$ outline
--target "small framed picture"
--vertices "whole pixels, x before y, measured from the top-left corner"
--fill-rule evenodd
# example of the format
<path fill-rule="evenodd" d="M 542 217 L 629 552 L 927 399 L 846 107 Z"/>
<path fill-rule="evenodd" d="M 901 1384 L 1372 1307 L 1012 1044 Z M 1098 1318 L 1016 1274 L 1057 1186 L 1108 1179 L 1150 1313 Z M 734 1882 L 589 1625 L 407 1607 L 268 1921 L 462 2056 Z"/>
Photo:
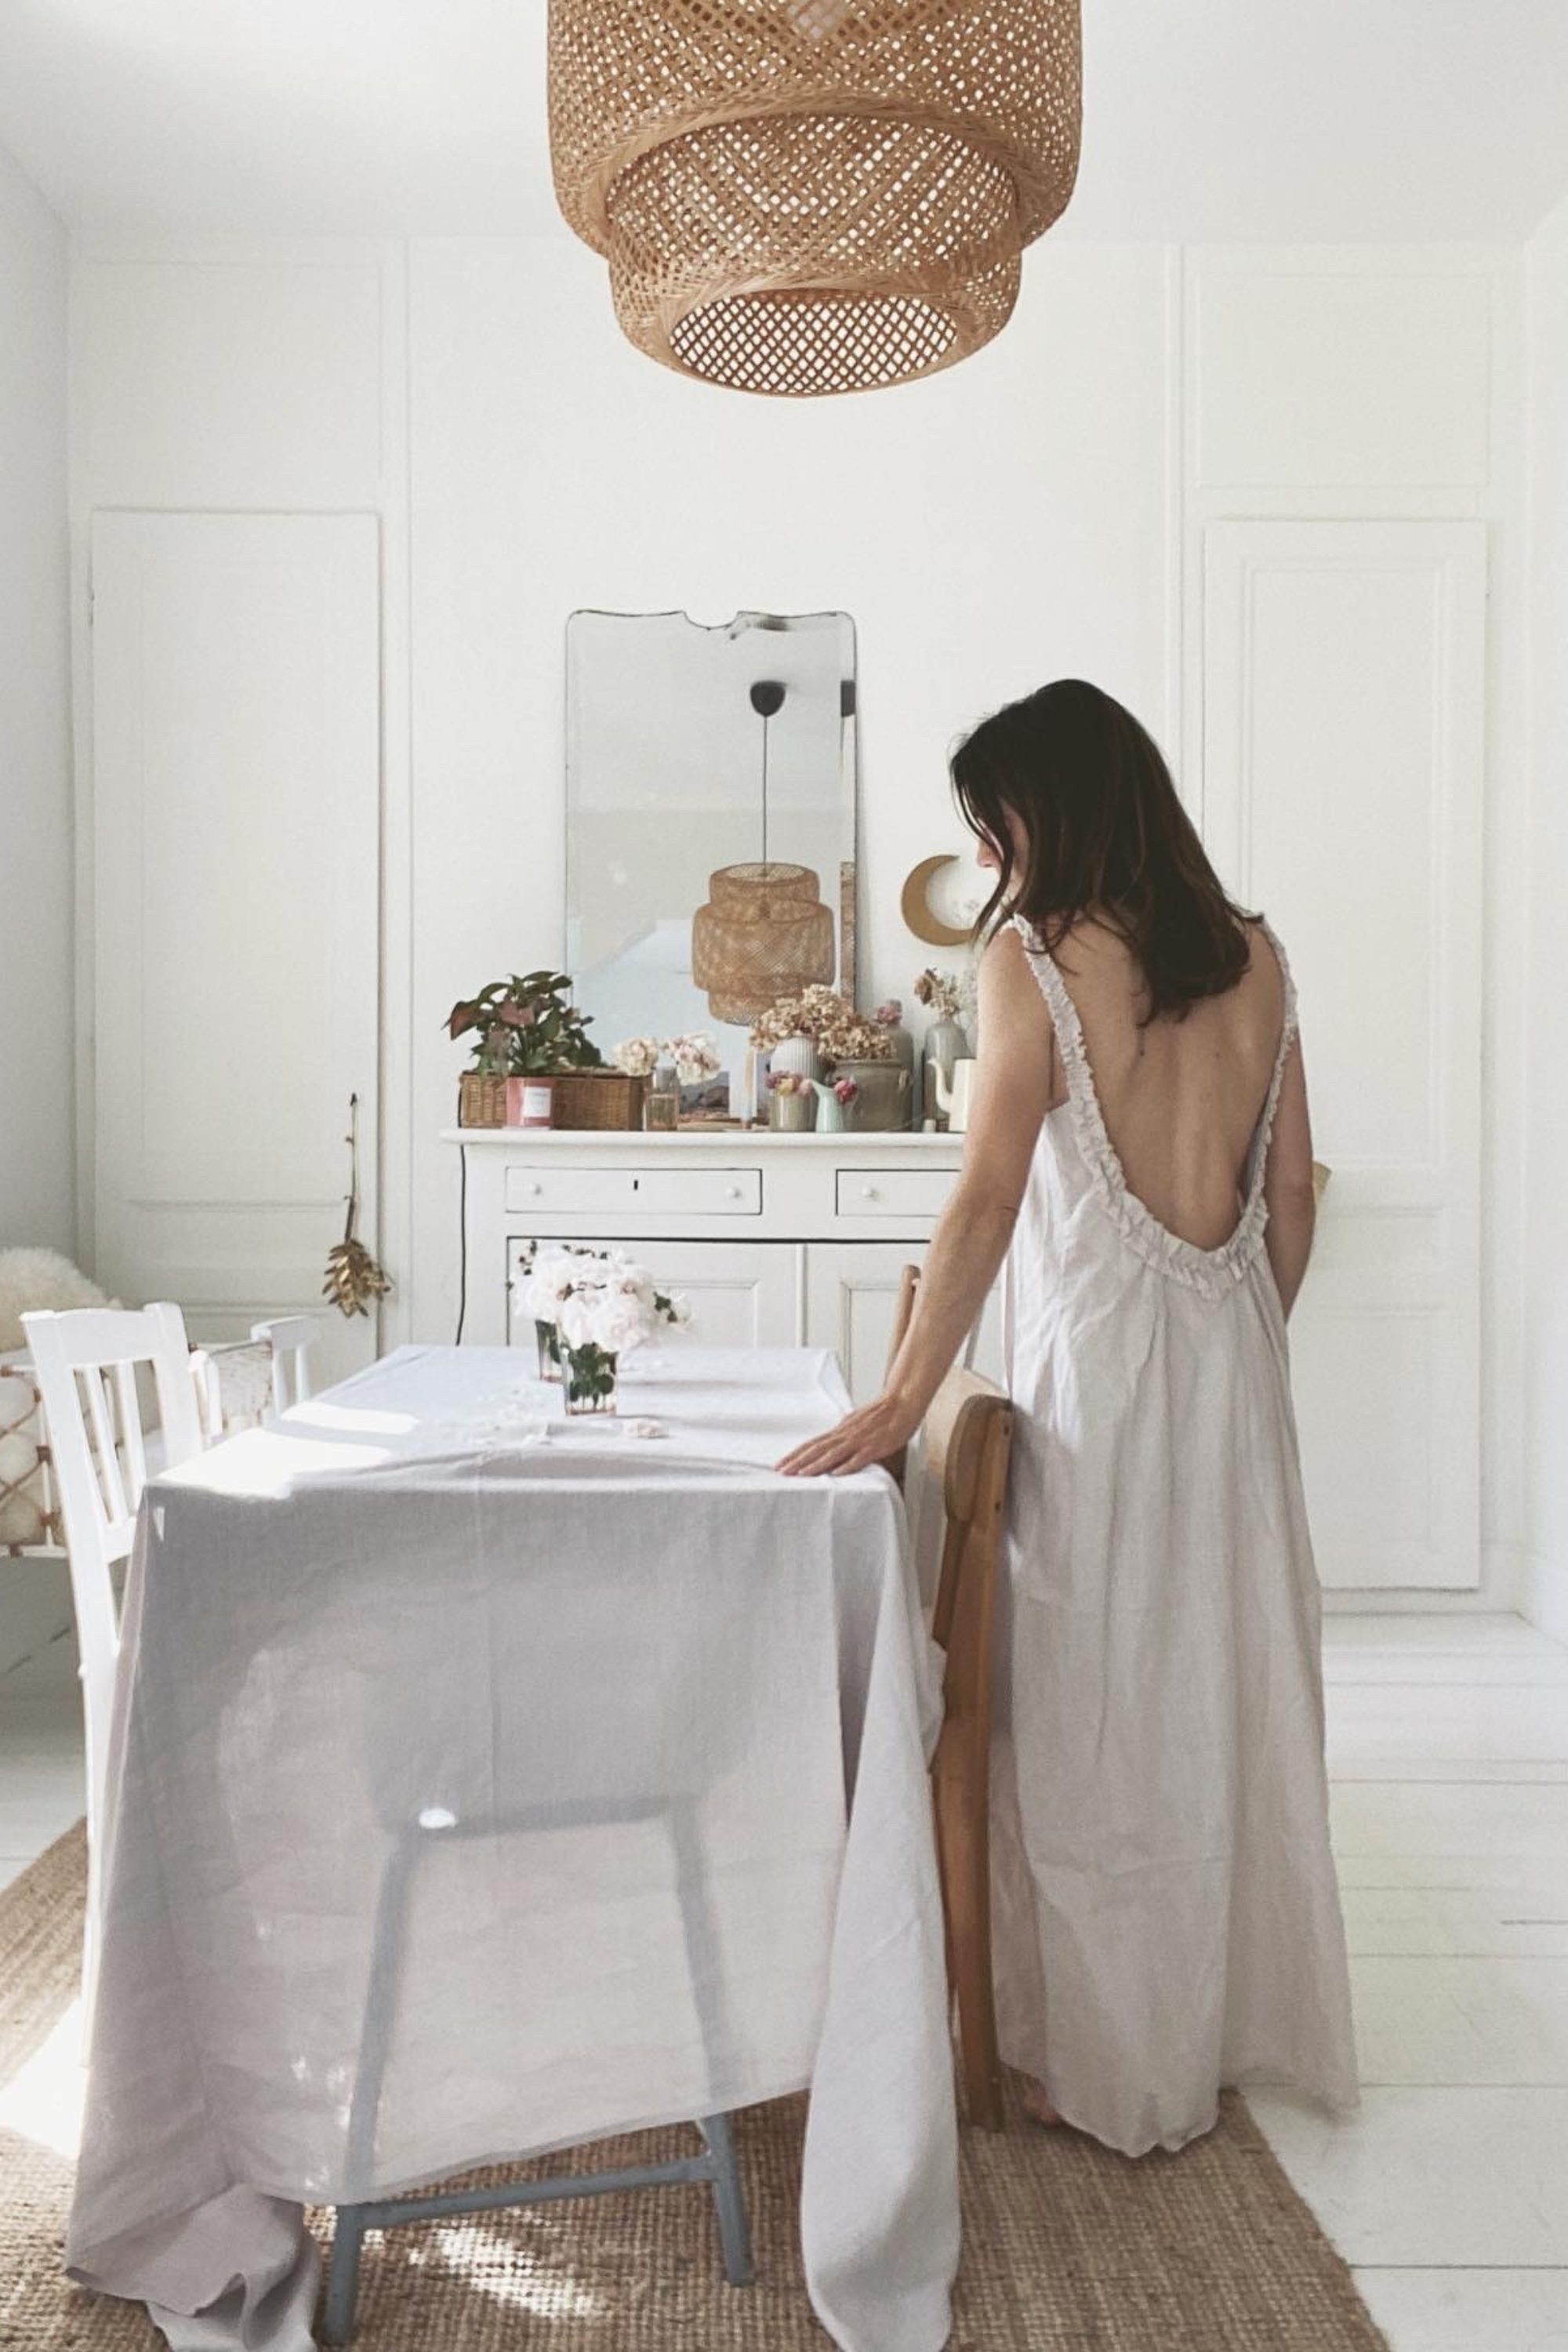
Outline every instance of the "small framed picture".
<path fill-rule="evenodd" d="M 683 1123 L 725 1122 L 731 1116 L 731 1083 L 728 1072 L 719 1072 L 710 1077 L 680 1087 L 679 1118 Z"/>

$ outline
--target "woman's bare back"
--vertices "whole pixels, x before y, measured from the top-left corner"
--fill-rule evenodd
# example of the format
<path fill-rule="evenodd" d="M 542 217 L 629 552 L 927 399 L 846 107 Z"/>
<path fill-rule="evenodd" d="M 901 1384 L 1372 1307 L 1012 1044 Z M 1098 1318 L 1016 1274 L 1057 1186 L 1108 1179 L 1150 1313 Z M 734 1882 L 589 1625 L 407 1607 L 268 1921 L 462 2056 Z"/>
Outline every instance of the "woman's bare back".
<path fill-rule="evenodd" d="M 1268 1092 L 1284 1016 L 1284 983 L 1277 960 L 1260 929 L 1253 926 L 1251 963 L 1240 984 L 1222 996 L 1199 1001 L 1184 1021 L 1163 1016 L 1141 1028 L 1142 982 L 1137 964 L 1122 940 L 1100 923 L 1083 922 L 1064 941 L 1056 958 L 1079 1013 L 1107 1129 L 1130 1190 L 1165 1228 L 1201 1249 L 1215 1249 L 1228 1240 L 1237 1223 L 1247 1154 Z M 1058 1073 L 1058 1097 L 1066 1101 Z"/>

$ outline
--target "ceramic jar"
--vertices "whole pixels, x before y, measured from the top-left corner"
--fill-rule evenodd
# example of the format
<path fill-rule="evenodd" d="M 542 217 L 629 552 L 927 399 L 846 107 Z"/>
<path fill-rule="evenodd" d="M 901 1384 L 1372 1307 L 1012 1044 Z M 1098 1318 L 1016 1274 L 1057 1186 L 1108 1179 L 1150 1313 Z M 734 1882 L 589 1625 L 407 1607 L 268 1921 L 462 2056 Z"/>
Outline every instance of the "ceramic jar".
<path fill-rule="evenodd" d="M 903 1091 L 901 1126 L 918 1125 L 916 1073 L 917 1067 L 917 1048 L 914 1037 L 903 1023 L 902 1000 L 889 1000 L 879 1012 L 875 1018 L 892 1045 L 894 1063 L 909 1073 L 909 1085 Z"/>
<path fill-rule="evenodd" d="M 811 1087 L 788 1094 L 770 1093 L 768 1104 L 770 1128 L 774 1131 L 800 1133 L 811 1131 L 816 1124 L 816 1097 Z"/>
<path fill-rule="evenodd" d="M 912 1076 L 910 1068 L 898 1061 L 849 1059 L 835 1064 L 835 1076 L 853 1077 L 858 1091 L 845 1110 L 845 1126 L 853 1132 L 889 1132 L 908 1129 L 911 1119 Z"/>

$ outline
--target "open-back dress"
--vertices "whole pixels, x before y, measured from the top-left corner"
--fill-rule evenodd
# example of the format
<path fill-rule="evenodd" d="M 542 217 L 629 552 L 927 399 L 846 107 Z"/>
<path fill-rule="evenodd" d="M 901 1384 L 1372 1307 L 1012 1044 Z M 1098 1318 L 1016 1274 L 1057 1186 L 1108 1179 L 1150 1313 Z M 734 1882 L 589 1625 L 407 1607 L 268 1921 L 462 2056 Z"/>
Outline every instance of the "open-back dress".
<path fill-rule="evenodd" d="M 1017 1412 L 998 1630 L 993 1806 L 994 1957 L 1002 2056 L 1042 2083 L 1062 2118 L 1128 2154 L 1178 2147 L 1215 2124 L 1220 2087 L 1264 2079 L 1291 2085 L 1340 2111 L 1355 2105 L 1356 2079 L 1343 1932 L 1329 1836 L 1320 1634 L 1321 1612 L 1302 1495 L 1282 1307 L 1266 1250 L 1265 1160 L 1297 1017 L 1293 986 L 1277 940 L 1286 1007 L 1271 1082 L 1247 1157 L 1237 1226 L 1223 1246 L 1205 1250 L 1172 1234 L 1131 1191 L 1107 1130 L 1077 1009 L 1059 968 L 1020 919 L 1016 925 L 1055 1028 L 1068 1099 L 1044 1119 L 1007 1267 L 1010 1384 Z"/>

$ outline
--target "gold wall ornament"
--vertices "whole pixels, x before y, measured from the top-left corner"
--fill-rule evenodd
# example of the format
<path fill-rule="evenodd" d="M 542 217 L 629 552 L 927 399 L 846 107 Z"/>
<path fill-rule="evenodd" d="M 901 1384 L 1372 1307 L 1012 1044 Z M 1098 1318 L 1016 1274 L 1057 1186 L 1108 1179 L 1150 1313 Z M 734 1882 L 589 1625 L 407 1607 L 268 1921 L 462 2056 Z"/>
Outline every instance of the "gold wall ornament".
<path fill-rule="evenodd" d="M 900 901 L 902 919 L 907 928 L 921 940 L 935 946 L 970 945 L 973 939 L 973 926 L 956 928 L 943 920 L 931 908 L 929 895 L 931 883 L 937 873 L 958 862 L 956 856 L 951 853 L 924 858 L 911 870 L 904 884 Z"/>
<path fill-rule="evenodd" d="M 932 373 L 973 354 L 1005 325 L 1018 293 L 1022 253 L 1066 208 L 1077 177 L 1081 115 L 1080 0 L 549 0 L 550 136 L 557 201 L 571 228 L 608 261 L 614 308 L 630 341 L 663 364 L 716 384 L 771 395 L 808 395 L 872 389 Z"/>
<path fill-rule="evenodd" d="M 351 1180 L 343 1238 L 329 1251 L 322 1296 L 346 1317 L 368 1314 L 371 1301 L 388 1295 L 392 1282 L 354 1233 L 359 1205 L 357 1162 L 357 1129 L 358 1097 L 355 1092 L 350 1098 L 351 1128 L 347 1138 L 351 1160 Z"/>

